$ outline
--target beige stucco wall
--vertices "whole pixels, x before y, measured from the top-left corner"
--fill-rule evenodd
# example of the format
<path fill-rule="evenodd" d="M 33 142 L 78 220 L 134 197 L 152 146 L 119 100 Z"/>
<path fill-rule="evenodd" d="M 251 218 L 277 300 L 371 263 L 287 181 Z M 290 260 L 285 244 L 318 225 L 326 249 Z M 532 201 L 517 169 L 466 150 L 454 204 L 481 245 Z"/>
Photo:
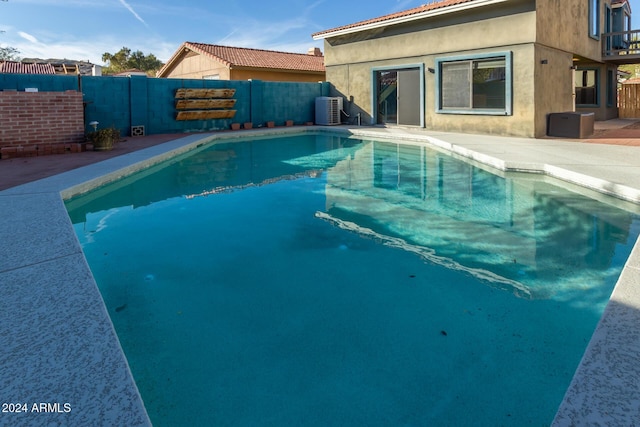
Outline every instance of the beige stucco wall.
<path fill-rule="evenodd" d="M 503 46 L 534 42 L 536 37 L 535 12 L 529 12 L 511 16 L 504 16 L 496 18 L 464 23 L 419 31 L 413 31 L 400 34 L 333 46 L 325 41 L 325 67 L 331 66 L 385 60 L 391 58 L 399 59 L 423 57 L 430 54 L 451 55 L 461 51 L 489 48 L 499 45 Z"/>
<path fill-rule="evenodd" d="M 513 69 L 512 94 L 512 115 L 508 116 L 474 115 L 442 114 L 435 113 L 436 100 L 435 95 L 435 85 L 433 80 L 430 85 L 431 89 L 427 95 L 428 109 L 431 113 L 427 115 L 427 127 L 447 131 L 520 136 L 532 137 L 536 135 L 535 120 L 535 97 L 534 70 L 531 64 L 534 57 L 534 44 L 529 44 L 509 46 L 497 51 L 507 50 L 512 52 Z M 469 55 L 492 52 L 490 49 L 480 51 L 476 50 L 463 52 L 460 54 Z"/>
<path fill-rule="evenodd" d="M 267 81 L 292 82 L 309 82 L 316 83 L 320 81 L 325 81 L 325 73 L 306 73 L 267 71 L 262 70 L 232 69 L 231 72 L 231 80 L 246 80 L 251 79 Z"/>
<path fill-rule="evenodd" d="M 548 114 L 573 110 L 573 66 L 588 63 L 593 64 L 601 61 L 601 42 L 589 37 L 589 9 L 587 0 L 514 0 L 507 3 L 501 3 L 499 12 L 487 12 L 439 17 L 429 21 L 381 30 L 374 30 L 325 39 L 325 63 L 327 71 L 327 81 L 331 82 L 334 95 L 342 96 L 347 100 L 346 109 L 352 116 L 361 112 L 363 124 L 374 123 L 374 85 L 372 69 L 376 68 L 423 64 L 425 71 L 424 79 L 425 95 L 425 126 L 430 129 L 533 137 L 546 136 Z M 435 59 L 453 56 L 471 55 L 507 51 L 513 52 L 513 95 L 512 116 L 436 113 L 436 98 L 435 75 L 425 70 L 435 67 Z M 595 111 L 597 121 L 617 117 L 617 108 L 606 107 L 606 65 L 601 62 L 601 106 L 587 111 Z M 604 8 L 611 0 L 601 0 L 601 29 L 604 29 Z"/>
<path fill-rule="evenodd" d="M 176 63 L 175 67 L 165 77 L 172 78 L 183 78 L 200 79 L 204 76 L 219 75 L 220 80 L 229 80 L 230 76 L 229 69 L 223 64 L 205 56 L 193 53 L 189 53 Z"/>
<path fill-rule="evenodd" d="M 535 90 L 534 102 L 535 108 L 534 118 L 536 131 L 534 137 L 540 137 L 546 135 L 548 114 L 553 113 L 572 111 L 573 107 L 573 66 L 573 55 L 565 51 L 551 48 L 537 44 L 535 48 L 535 56 L 531 64 L 534 72 Z"/>
<path fill-rule="evenodd" d="M 523 136 L 534 136 L 546 133 L 546 126 L 539 126 L 535 119 L 534 43 L 536 35 L 535 12 L 525 12 L 510 16 L 502 16 L 480 21 L 458 23 L 454 26 L 434 28 L 332 46 L 329 42 L 324 43 L 327 73 L 327 81 L 331 82 L 336 94 L 353 100 L 348 112 L 353 116 L 360 111 L 364 123 L 372 123 L 373 99 L 372 68 L 424 64 L 425 69 L 434 68 L 436 59 L 445 57 L 511 51 L 513 55 L 513 112 L 511 116 L 444 114 L 436 114 L 435 75 L 425 71 L 425 128 L 447 131 Z"/>
<path fill-rule="evenodd" d="M 546 46 L 567 51 L 590 60 L 600 61 L 602 57 L 600 40 L 589 37 L 589 0 L 536 0 L 537 26 L 537 42 Z M 600 23 L 600 30 L 604 33 L 604 4 L 610 4 L 610 0 L 601 0 Z"/>

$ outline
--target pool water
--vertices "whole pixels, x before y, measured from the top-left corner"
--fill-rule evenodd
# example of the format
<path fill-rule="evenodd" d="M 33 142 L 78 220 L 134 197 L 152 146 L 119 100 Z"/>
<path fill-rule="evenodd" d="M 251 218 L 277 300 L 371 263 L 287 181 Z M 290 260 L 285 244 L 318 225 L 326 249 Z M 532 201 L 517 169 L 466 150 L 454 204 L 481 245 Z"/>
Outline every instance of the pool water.
<path fill-rule="evenodd" d="M 565 185 L 532 175 L 506 175 L 461 161 L 424 146 L 352 139 L 326 134 L 303 134 L 298 136 L 215 143 L 67 202 L 68 210 L 154 425 L 314 426 L 353 425 L 381 426 L 548 425 L 553 418 L 640 229 L 637 208 L 612 199 L 567 189 Z"/>

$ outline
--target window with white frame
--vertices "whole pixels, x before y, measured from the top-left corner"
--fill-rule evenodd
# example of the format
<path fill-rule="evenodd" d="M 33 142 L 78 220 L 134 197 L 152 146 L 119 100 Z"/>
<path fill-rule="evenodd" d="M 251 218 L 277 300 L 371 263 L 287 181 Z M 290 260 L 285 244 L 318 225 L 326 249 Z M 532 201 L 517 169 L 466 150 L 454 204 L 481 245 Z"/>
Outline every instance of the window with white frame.
<path fill-rule="evenodd" d="M 502 54 L 471 57 L 443 58 L 437 61 L 436 90 L 439 94 L 438 98 L 437 112 L 442 113 L 475 114 L 488 114 L 507 115 L 511 114 L 511 53 L 503 53 Z"/>

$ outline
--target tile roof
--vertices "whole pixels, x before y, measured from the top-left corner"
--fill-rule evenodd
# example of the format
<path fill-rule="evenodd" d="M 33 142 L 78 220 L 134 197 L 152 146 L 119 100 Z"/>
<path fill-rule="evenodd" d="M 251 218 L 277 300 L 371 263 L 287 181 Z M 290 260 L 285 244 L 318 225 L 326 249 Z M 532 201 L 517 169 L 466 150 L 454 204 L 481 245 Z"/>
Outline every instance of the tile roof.
<path fill-rule="evenodd" d="M 0 73 L 23 74 L 43 74 L 52 75 L 56 74 L 55 68 L 52 64 L 46 63 L 26 63 L 11 61 L 0 62 Z"/>
<path fill-rule="evenodd" d="M 320 55 L 304 54 L 246 48 L 232 47 L 200 43 L 186 42 L 182 46 L 183 50 L 185 47 L 201 54 L 209 56 L 222 62 L 229 67 L 240 67 L 274 69 L 304 71 L 321 72 L 325 72 L 324 57 Z"/>
<path fill-rule="evenodd" d="M 409 17 L 409 16 L 457 5 L 468 3 L 471 3 L 478 0 L 438 0 L 410 9 L 379 17 L 358 22 L 331 29 L 326 30 L 312 34 L 313 37 L 320 36 L 325 34 L 343 30 L 354 29 L 363 26 L 388 21 L 399 18 Z"/>
<path fill-rule="evenodd" d="M 614 5 L 618 4 L 622 5 L 626 4 L 630 11 L 631 11 L 631 6 L 629 0 L 612 0 L 612 5 Z"/>

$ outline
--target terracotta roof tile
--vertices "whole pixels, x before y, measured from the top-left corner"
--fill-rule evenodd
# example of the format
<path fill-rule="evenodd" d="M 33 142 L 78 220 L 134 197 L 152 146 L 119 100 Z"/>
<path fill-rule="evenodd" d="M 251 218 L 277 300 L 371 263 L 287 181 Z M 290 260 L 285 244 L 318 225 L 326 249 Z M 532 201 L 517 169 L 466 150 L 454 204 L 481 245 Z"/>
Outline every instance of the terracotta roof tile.
<path fill-rule="evenodd" d="M 0 62 L 0 73 L 23 74 L 41 74 L 52 75 L 56 74 L 55 69 L 53 65 L 48 63 L 26 63 L 11 61 Z"/>
<path fill-rule="evenodd" d="M 631 6 L 629 0 L 612 0 L 612 5 L 619 4 L 624 5 L 625 3 L 631 12 Z"/>
<path fill-rule="evenodd" d="M 200 43 L 186 42 L 184 46 L 196 52 L 210 56 L 226 64 L 227 66 L 291 70 L 319 72 L 325 72 L 324 60 L 323 56 L 255 49 L 232 47 Z"/>
<path fill-rule="evenodd" d="M 319 36 L 328 33 L 355 28 L 367 25 L 405 17 L 429 11 L 445 8 L 451 6 L 472 2 L 477 0 L 439 0 L 410 9 L 379 17 L 358 22 L 331 29 L 326 30 L 312 34 L 312 36 Z"/>

